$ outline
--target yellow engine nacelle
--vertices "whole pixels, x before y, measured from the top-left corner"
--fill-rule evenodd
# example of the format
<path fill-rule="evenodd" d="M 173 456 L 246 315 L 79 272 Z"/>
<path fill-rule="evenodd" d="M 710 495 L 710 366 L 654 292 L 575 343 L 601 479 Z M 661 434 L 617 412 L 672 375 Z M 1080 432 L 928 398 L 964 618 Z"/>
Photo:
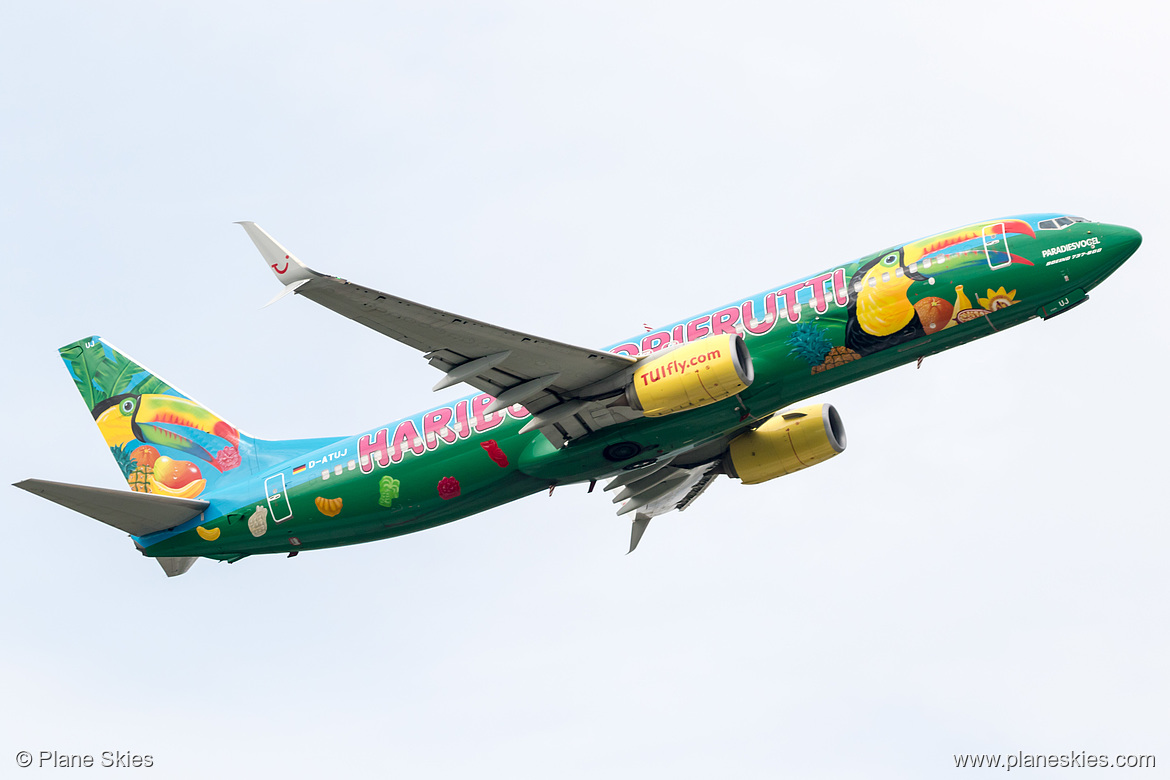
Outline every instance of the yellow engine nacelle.
<path fill-rule="evenodd" d="M 744 484 L 757 484 L 806 468 L 834 457 L 846 448 L 846 436 L 842 421 L 836 409 L 831 404 L 816 404 L 776 414 L 756 429 L 737 437 L 730 443 L 725 463 L 729 474 L 742 480 Z"/>
<path fill-rule="evenodd" d="M 630 405 L 650 417 L 662 416 L 707 405 L 735 395 L 748 387 L 754 379 L 754 372 L 749 354 L 742 337 L 737 334 L 726 334 L 688 343 L 638 365 L 626 393 Z"/>

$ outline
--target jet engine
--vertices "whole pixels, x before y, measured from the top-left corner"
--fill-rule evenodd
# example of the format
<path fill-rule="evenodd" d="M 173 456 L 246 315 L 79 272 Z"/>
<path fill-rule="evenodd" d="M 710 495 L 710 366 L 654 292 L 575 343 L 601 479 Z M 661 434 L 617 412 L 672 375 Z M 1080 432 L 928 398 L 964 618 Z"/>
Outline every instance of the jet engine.
<path fill-rule="evenodd" d="M 631 407 L 650 417 L 663 416 L 713 403 L 735 395 L 748 387 L 754 379 L 754 371 L 749 353 L 742 337 L 738 334 L 725 334 L 688 343 L 638 365 L 626 390 L 626 397 Z"/>
<path fill-rule="evenodd" d="M 832 458 L 846 448 L 846 435 L 840 415 L 831 404 L 816 404 L 776 414 L 756 429 L 740 435 L 731 441 L 724 462 L 730 476 L 741 479 L 744 484 L 758 484 L 808 467 Z"/>

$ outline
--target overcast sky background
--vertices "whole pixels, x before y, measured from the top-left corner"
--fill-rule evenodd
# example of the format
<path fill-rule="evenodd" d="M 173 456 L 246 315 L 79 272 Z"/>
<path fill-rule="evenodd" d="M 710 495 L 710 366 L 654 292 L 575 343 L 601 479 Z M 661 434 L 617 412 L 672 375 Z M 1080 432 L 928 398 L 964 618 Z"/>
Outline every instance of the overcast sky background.
<path fill-rule="evenodd" d="M 1136 227 L 1146 236 L 1140 252 L 1069 316 L 1039 321 L 829 394 L 846 420 L 850 449 L 831 463 L 757 487 L 722 478 L 688 512 L 656 519 L 635 555 L 625 556 L 630 526 L 601 494 L 570 486 L 421 534 L 357 547 L 198 565 L 172 581 L 116 530 L 9 487 L 0 531 L 0 774 L 9 775 L 17 750 L 152 754 L 156 778 L 230 775 L 453 777 L 938 777 L 953 771 L 955 752 L 1156 754 L 1161 777 L 1170 765 L 1166 360 L 1165 241 L 1170 11 L 1153 2 L 1063 2 L 746 4 L 354 3 L 7 3 L 0 16 L 0 248 L 6 274 L 0 323 L 6 336 L 0 475 L 119 487 L 124 483 L 55 352 L 58 345 L 99 333 L 251 434 L 272 438 L 340 435 L 370 428 L 465 392 L 429 393 L 438 375 L 414 352 L 300 298 L 260 309 L 279 290 L 236 220 L 255 220 L 315 268 L 470 316 L 580 345 L 603 346 L 881 248 L 971 221 L 1027 211 L 1060 211 Z"/>

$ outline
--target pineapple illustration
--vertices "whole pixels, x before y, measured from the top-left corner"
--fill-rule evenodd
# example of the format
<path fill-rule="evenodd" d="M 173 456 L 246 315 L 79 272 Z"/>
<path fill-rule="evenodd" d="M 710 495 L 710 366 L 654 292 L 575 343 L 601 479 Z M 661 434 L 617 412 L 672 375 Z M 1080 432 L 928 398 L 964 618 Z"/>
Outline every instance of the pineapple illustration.
<path fill-rule="evenodd" d="M 131 474 L 127 478 L 128 483 L 132 491 L 136 492 L 149 493 L 151 492 L 149 476 L 150 477 L 151 470 L 144 466 L 137 466 Z"/>
<path fill-rule="evenodd" d="M 823 329 L 812 323 L 802 323 L 797 325 L 793 334 L 787 341 L 793 347 L 788 354 L 801 358 L 811 366 L 811 373 L 816 374 L 858 359 L 860 355 L 855 351 L 846 347 L 834 347 Z"/>
<path fill-rule="evenodd" d="M 148 493 L 152 493 L 151 482 L 155 463 L 159 456 L 158 450 L 149 446 L 139 446 L 129 454 L 132 471 L 124 472 L 131 491 Z"/>
<path fill-rule="evenodd" d="M 811 373 L 816 374 L 845 364 L 859 359 L 862 356 L 857 352 L 849 348 L 843 346 L 841 347 L 833 347 L 827 355 L 822 365 L 813 367 Z"/>
<path fill-rule="evenodd" d="M 111 452 L 124 477 L 130 482 L 132 476 L 136 470 L 137 464 L 130 451 L 129 444 L 126 444 L 119 447 L 111 447 Z"/>
<path fill-rule="evenodd" d="M 132 491 L 136 492 L 151 493 L 150 477 L 154 460 L 142 457 L 141 448 L 131 451 L 129 443 L 118 447 L 111 447 L 111 452 Z"/>
<path fill-rule="evenodd" d="M 831 351 L 833 345 L 826 336 L 824 330 L 809 322 L 797 324 L 792 336 L 786 341 L 793 347 L 788 354 L 804 359 L 810 366 L 817 366 L 823 363 L 827 354 Z"/>

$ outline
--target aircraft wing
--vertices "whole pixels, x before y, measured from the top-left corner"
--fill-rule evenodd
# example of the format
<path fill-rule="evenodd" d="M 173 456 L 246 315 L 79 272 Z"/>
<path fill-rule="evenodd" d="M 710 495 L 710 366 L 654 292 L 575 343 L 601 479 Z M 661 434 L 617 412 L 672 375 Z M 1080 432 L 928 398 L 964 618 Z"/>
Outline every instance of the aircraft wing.
<path fill-rule="evenodd" d="M 608 407 L 608 403 L 622 393 L 626 375 L 636 361 L 630 357 L 565 344 L 453 314 L 317 272 L 305 265 L 254 222 L 239 222 L 285 289 L 277 298 L 292 293 L 304 296 L 346 317 L 423 352 L 430 364 L 447 374 L 433 389 L 437 390 L 464 382 L 498 399 L 488 411 L 501 410 L 519 402 L 535 415 L 525 429 L 540 429 L 556 447 L 598 428 L 635 418 L 636 413 L 626 407 Z"/>

